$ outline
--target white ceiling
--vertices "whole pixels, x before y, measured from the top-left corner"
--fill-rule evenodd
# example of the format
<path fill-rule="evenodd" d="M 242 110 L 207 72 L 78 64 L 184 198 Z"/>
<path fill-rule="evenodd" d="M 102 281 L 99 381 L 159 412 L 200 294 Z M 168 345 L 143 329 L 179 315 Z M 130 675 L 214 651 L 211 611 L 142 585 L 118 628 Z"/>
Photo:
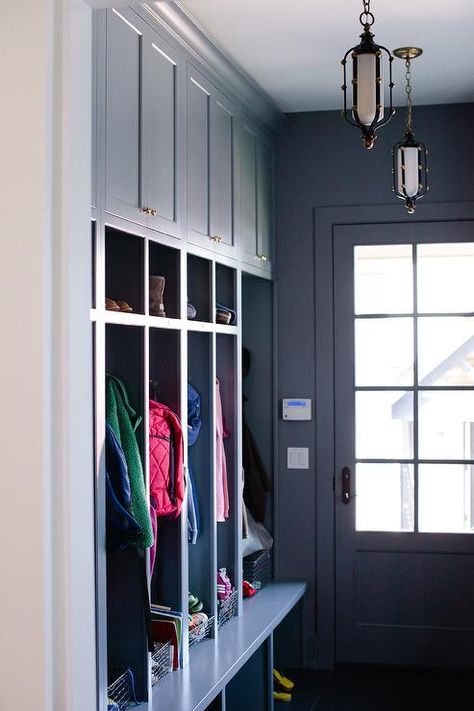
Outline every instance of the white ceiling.
<path fill-rule="evenodd" d="M 337 109 L 341 107 L 342 70 L 340 60 L 347 49 L 358 43 L 361 29 L 358 18 L 362 8 L 361 0 L 216 0 L 181 0 L 181 6 L 198 22 L 215 44 L 246 71 L 273 99 L 283 112 Z M 412 63 L 413 100 L 418 104 L 474 102 L 473 38 L 474 34 L 474 0 L 372 0 L 371 9 L 376 19 L 374 27 L 375 41 L 389 48 L 411 45 L 423 47 L 423 55 Z M 396 58 L 393 67 L 395 85 L 394 104 L 404 104 L 404 62 Z"/>

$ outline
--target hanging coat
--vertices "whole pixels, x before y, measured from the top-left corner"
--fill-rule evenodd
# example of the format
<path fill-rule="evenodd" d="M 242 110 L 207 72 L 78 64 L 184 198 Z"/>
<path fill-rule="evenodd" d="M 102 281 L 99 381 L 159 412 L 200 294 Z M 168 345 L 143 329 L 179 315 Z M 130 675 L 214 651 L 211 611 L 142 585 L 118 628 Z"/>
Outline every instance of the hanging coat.
<path fill-rule="evenodd" d="M 155 501 L 156 512 L 158 517 L 175 518 L 179 516 L 184 498 L 185 491 L 183 453 L 183 435 L 180 421 L 176 414 L 167 406 L 150 399 L 149 406 L 150 464 L 150 495 Z"/>
<path fill-rule="evenodd" d="M 125 549 L 139 540 L 142 533 L 142 529 L 131 513 L 131 491 L 125 455 L 111 426 L 106 422 L 106 547 L 107 551 L 116 551 Z"/>
<path fill-rule="evenodd" d="M 263 522 L 265 517 L 266 495 L 270 490 L 271 484 L 254 438 L 247 424 L 243 421 L 242 442 L 242 451 L 244 475 L 244 482 L 243 497 L 245 504 L 255 520 L 259 522 Z"/>
<path fill-rule="evenodd" d="M 197 487 L 192 464 L 192 455 L 189 451 L 188 458 L 188 538 L 191 543 L 195 544 L 199 535 L 200 523 L 200 518 Z M 202 424 L 200 406 L 201 402 L 199 393 L 188 383 L 188 448 L 192 447 L 195 443 L 198 437 Z"/>
<path fill-rule="evenodd" d="M 123 450 L 127 465 L 131 494 L 131 513 L 143 530 L 139 541 L 143 547 L 150 547 L 153 543 L 153 536 L 148 501 L 145 488 L 143 469 L 138 445 L 135 433 L 141 421 L 141 417 L 137 414 L 130 404 L 125 386 L 121 380 L 111 375 L 107 375 L 106 382 L 106 418 Z"/>
<path fill-rule="evenodd" d="M 223 522 L 229 515 L 229 502 L 227 478 L 227 470 L 226 457 L 224 445 L 224 438 L 229 437 L 230 434 L 225 427 L 221 402 L 219 381 L 216 378 L 216 514 L 218 522 Z"/>
<path fill-rule="evenodd" d="M 149 435 L 150 479 L 150 508 L 154 531 L 158 529 L 158 517 L 175 518 L 180 514 L 185 492 L 183 456 L 183 437 L 181 425 L 178 416 L 168 407 L 150 398 L 149 405 Z M 154 567 L 157 543 L 156 538 L 151 550 L 150 559 L 151 573 Z"/>

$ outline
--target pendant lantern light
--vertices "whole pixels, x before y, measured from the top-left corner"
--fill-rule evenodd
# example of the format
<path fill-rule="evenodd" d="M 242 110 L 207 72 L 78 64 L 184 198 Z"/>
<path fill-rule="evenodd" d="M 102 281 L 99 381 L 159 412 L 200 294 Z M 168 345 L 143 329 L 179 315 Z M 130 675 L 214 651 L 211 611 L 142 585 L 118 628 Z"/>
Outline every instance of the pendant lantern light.
<path fill-rule="evenodd" d="M 427 150 L 424 145 L 416 140 L 413 131 L 413 111 L 411 93 L 411 60 L 422 54 L 422 49 L 413 47 L 402 47 L 394 50 L 394 54 L 398 57 L 405 60 L 406 72 L 405 76 L 406 82 L 406 99 L 407 103 L 406 124 L 404 140 L 396 144 L 392 149 L 393 163 L 393 189 L 396 195 L 405 202 L 405 206 L 410 214 L 414 213 L 417 201 L 425 195 L 429 189 L 428 184 Z"/>
<path fill-rule="evenodd" d="M 392 66 L 393 58 L 389 50 L 375 43 L 371 28 L 375 21 L 374 16 L 370 10 L 370 0 L 362 0 L 363 10 L 359 17 L 363 30 L 360 44 L 348 50 L 342 60 L 344 76 L 344 82 L 342 88 L 344 96 L 344 107 L 341 114 L 350 124 L 359 128 L 362 133 L 364 148 L 371 149 L 375 140 L 375 131 L 389 121 L 394 112 L 392 104 Z M 350 54 L 352 59 L 352 103 L 350 108 L 347 107 L 347 59 Z M 389 107 L 384 107 L 384 75 L 387 71 L 388 64 L 388 71 Z"/>

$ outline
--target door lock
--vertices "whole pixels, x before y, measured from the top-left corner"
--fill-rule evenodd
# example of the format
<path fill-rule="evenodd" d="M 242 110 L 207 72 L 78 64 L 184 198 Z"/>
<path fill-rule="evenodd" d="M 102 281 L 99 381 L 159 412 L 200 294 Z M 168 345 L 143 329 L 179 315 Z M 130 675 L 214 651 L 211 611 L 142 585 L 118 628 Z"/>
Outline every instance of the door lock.
<path fill-rule="evenodd" d="M 346 505 L 350 503 L 351 499 L 355 497 L 355 494 L 351 496 L 351 470 L 346 465 L 342 470 L 342 503 Z"/>

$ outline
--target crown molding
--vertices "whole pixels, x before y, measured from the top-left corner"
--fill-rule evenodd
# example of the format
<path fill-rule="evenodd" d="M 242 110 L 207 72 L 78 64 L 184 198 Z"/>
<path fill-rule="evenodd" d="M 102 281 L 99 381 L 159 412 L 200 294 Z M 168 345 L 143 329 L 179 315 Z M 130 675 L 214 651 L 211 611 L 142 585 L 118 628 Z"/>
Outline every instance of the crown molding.
<path fill-rule="evenodd" d="M 178 1 L 168 0 L 159 0 L 150 4 L 143 3 L 139 6 L 168 31 L 183 46 L 186 51 L 224 84 L 226 94 L 231 92 L 245 108 L 249 112 L 258 120 L 273 131 L 279 132 L 286 126 L 287 122 L 286 118 L 271 98 L 249 74 L 232 60 L 208 35 L 205 30 Z"/>

